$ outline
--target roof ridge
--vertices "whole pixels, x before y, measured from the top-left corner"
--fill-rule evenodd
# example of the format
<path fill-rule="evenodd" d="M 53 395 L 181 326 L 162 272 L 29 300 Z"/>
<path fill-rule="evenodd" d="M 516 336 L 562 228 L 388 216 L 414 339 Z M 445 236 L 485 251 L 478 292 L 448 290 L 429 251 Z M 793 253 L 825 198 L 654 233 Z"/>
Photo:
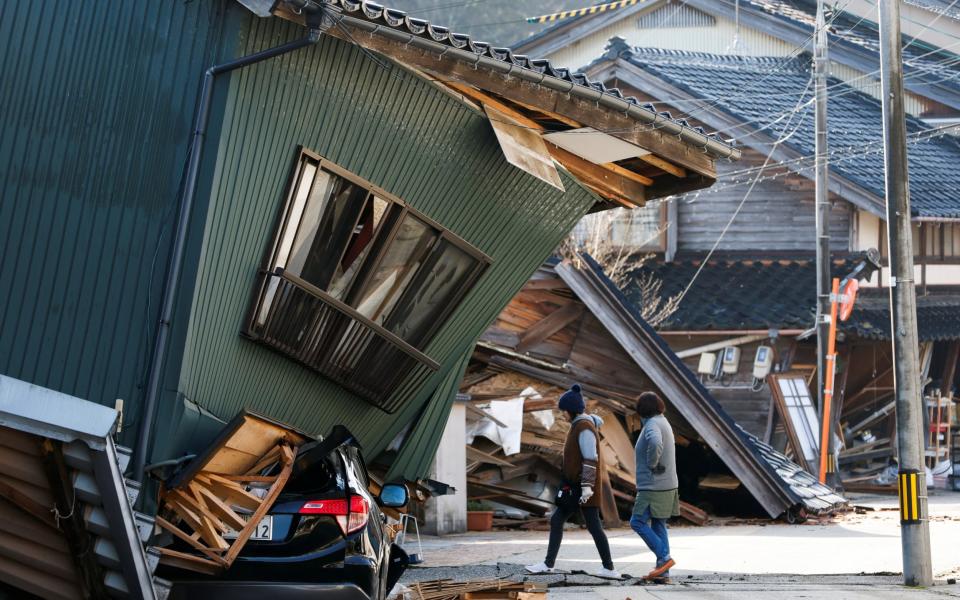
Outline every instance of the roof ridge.
<path fill-rule="evenodd" d="M 680 62 L 689 63 L 691 59 L 702 61 L 709 66 L 733 66 L 737 67 L 750 66 L 768 68 L 775 71 L 784 71 L 789 68 L 800 69 L 806 71 L 809 67 L 810 57 L 808 53 L 804 52 L 792 57 L 772 56 L 750 56 L 730 54 L 726 55 L 697 51 L 644 47 L 634 47 L 620 53 L 628 52 L 630 56 L 643 60 L 659 62 L 663 64 L 668 64 L 672 62 Z"/>

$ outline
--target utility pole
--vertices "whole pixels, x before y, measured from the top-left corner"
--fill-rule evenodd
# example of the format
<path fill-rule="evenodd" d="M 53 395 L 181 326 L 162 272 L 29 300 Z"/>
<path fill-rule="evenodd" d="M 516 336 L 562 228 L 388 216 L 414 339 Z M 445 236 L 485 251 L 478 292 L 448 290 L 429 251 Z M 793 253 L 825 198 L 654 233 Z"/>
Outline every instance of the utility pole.
<path fill-rule="evenodd" d="M 904 583 L 909 586 L 930 586 L 932 582 L 928 512 L 923 451 L 922 415 L 914 277 L 911 216 L 909 194 L 903 83 L 899 0 L 879 0 L 879 24 L 887 228 L 890 265 L 891 336 L 893 343 L 893 354 L 899 475 L 899 489 Z"/>
<path fill-rule="evenodd" d="M 836 486 L 836 473 L 833 444 L 833 416 L 824 404 L 824 391 L 828 378 L 832 375 L 826 370 L 829 332 L 830 298 L 830 281 L 829 218 L 830 212 L 828 182 L 827 94 L 826 80 L 828 65 L 827 45 L 828 41 L 826 26 L 824 0 L 818 0 L 814 44 L 815 110 L 815 149 L 816 157 L 815 180 L 815 197 L 817 288 L 817 350 L 818 406 L 826 439 L 821 439 L 820 449 L 821 457 L 826 453 L 825 471 L 819 474 L 820 482 Z"/>

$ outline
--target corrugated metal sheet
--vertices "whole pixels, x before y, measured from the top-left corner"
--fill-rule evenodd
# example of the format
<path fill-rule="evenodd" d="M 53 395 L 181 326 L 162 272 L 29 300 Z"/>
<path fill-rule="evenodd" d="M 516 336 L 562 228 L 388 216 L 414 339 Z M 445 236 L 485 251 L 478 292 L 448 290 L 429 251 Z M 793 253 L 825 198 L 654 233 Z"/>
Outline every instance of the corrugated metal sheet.
<path fill-rule="evenodd" d="M 153 519 L 134 513 L 121 472 L 129 454 L 118 454 L 112 438 L 118 416 L 112 409 L 5 376 L 0 377 L 0 454 L 0 581 L 43 598 L 69 599 L 89 597 L 156 599 L 151 568 L 141 542 L 153 531 Z"/>
<path fill-rule="evenodd" d="M 380 58 L 373 58 L 352 45 L 327 36 L 317 45 L 232 74 L 219 145 L 211 138 L 210 150 L 218 153 L 179 389 L 184 395 L 220 417 L 228 417 L 246 406 L 314 433 L 322 433 L 338 422 L 356 431 L 370 456 L 385 447 L 395 433 L 418 413 L 434 388 L 541 262 L 592 204 L 594 199 L 566 175 L 564 194 L 506 163 L 487 120 L 430 83 Z M 425 351 L 443 365 L 416 401 L 390 416 L 284 357 L 240 337 L 256 274 L 270 240 L 299 143 L 398 196 L 479 248 L 494 262 Z M 235 53 L 244 54 L 302 36 L 303 30 L 277 19 L 257 20 L 249 17 Z"/>
<path fill-rule="evenodd" d="M 125 398 L 132 419 L 154 327 L 177 192 L 201 73 L 210 61 L 220 2 L 125 2 L 109 4 L 63 0 L 47 2 L 4 2 L 0 7 L 0 106 L 4 124 L 0 132 L 0 288 L 0 372 L 111 406 L 116 398 Z"/>
<path fill-rule="evenodd" d="M 410 430 L 387 475 L 386 480 L 406 479 L 412 481 L 423 478 L 428 475 L 449 417 L 452 404 L 455 398 L 465 371 L 472 355 L 472 349 L 449 369 L 441 383 L 423 408 L 423 412 Z"/>

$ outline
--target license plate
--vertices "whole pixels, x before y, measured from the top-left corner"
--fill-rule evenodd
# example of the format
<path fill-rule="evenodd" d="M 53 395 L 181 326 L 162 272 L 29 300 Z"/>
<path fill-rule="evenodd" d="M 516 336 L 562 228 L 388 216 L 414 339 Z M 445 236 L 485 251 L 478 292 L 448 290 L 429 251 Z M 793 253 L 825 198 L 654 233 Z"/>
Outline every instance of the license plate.
<path fill-rule="evenodd" d="M 271 541 L 273 529 L 273 518 L 270 514 L 260 520 L 249 540 L 262 541 Z M 238 532 L 233 529 L 222 534 L 225 539 L 234 539 L 238 537 Z M 242 519 L 249 521 L 249 517 L 245 515 L 241 515 Z"/>

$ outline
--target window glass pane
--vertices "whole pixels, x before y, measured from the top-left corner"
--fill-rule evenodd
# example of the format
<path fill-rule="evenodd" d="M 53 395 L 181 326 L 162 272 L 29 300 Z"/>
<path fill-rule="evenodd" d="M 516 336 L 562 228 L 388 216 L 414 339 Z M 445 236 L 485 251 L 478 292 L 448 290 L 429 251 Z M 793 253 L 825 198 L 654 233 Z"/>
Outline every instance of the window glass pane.
<path fill-rule="evenodd" d="M 336 298 L 342 299 L 373 245 L 375 235 L 381 223 L 389 205 L 385 200 L 375 197 L 371 197 L 364 206 L 356 226 L 327 291 Z"/>
<path fill-rule="evenodd" d="M 356 302 L 358 312 L 381 325 L 405 289 L 425 256 L 426 252 L 438 236 L 433 229 L 412 215 L 407 213 L 398 227 L 395 238 L 390 242 Z"/>
<path fill-rule="evenodd" d="M 392 331 L 412 345 L 419 347 L 425 342 L 434 325 L 438 322 L 455 297 L 462 289 L 478 261 L 466 252 L 444 240 L 441 240 L 389 318 L 387 328 Z"/>
<path fill-rule="evenodd" d="M 786 377 L 777 377 L 777 379 L 787 412 L 787 416 L 800 444 L 804 459 L 809 463 L 817 459 L 819 444 L 818 432 L 819 424 L 819 418 L 813 406 L 812 399 L 806 384 L 802 378 Z"/>
<path fill-rule="evenodd" d="M 300 277 L 325 291 L 333 278 L 338 272 L 349 242 L 353 236 L 368 193 L 365 189 L 342 178 L 332 177 L 331 192 L 323 210 L 310 244 L 303 266 Z"/>
<path fill-rule="evenodd" d="M 293 200 L 285 225 L 273 267 L 286 267 L 291 254 L 296 254 L 295 237 L 303 217 L 309 193 L 317 171 L 317 165 L 312 161 L 306 158 L 302 164 L 295 190 Z"/>
<path fill-rule="evenodd" d="M 334 179 L 329 173 L 321 170 L 315 179 L 314 186 L 309 190 L 309 198 L 304 207 L 299 214 L 291 213 L 287 227 L 296 233 L 285 269 L 299 276 L 301 275 L 319 226 L 320 219 L 334 183 Z"/>

